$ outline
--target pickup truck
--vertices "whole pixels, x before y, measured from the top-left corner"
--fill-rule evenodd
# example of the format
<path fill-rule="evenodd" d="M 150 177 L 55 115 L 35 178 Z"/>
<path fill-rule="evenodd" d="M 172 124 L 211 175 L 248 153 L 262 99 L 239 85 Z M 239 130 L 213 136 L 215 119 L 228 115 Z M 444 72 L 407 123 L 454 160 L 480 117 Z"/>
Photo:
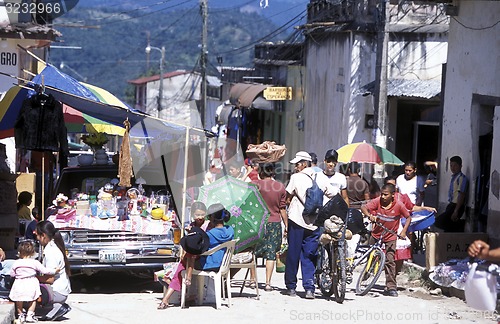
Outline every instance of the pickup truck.
<path fill-rule="evenodd" d="M 111 230 L 93 230 L 84 228 L 68 227 L 59 227 L 60 231 L 64 240 L 68 257 L 72 270 L 89 275 L 101 270 L 111 270 L 126 271 L 132 273 L 148 273 L 161 269 L 164 263 L 177 260 L 178 247 L 173 242 L 173 231 L 172 227 L 166 235 L 154 235 L 141 233 Z M 71 198 L 71 189 L 76 188 L 81 192 L 87 192 L 91 189 L 96 190 L 102 187 L 112 179 L 117 177 L 118 170 L 116 165 L 93 165 L 89 166 L 68 167 L 63 169 L 57 181 L 54 192 L 55 194 L 62 193 Z M 150 190 L 157 190 L 162 188 L 146 188 Z M 76 216 L 80 217 L 92 217 L 90 216 Z"/>

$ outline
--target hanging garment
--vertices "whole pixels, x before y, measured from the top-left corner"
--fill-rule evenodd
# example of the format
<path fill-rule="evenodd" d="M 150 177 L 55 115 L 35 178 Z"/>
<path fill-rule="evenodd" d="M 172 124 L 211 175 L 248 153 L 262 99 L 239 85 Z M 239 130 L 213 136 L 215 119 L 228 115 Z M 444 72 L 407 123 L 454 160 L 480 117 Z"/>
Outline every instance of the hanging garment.
<path fill-rule="evenodd" d="M 131 179 L 133 176 L 132 161 L 130 149 L 130 123 L 127 119 L 124 123 L 125 127 L 125 131 L 122 142 L 119 155 L 119 167 L 118 176 L 120 180 L 119 184 L 120 186 L 131 187 Z"/>
<path fill-rule="evenodd" d="M 19 148 L 38 151 L 49 151 L 56 152 L 61 151 L 68 155 L 69 153 L 68 149 L 67 132 L 64 121 L 62 104 L 51 95 L 41 94 L 36 94 L 24 100 L 15 124 L 15 136 L 16 148 Z"/>

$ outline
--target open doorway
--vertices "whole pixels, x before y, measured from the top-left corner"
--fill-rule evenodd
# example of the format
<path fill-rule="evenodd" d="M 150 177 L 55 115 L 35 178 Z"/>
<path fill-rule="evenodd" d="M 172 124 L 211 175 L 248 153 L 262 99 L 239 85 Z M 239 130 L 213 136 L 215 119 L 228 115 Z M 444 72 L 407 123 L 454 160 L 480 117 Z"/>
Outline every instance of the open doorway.
<path fill-rule="evenodd" d="M 438 157 L 439 133 L 439 123 L 435 122 L 426 122 L 418 121 L 414 123 L 414 140 L 413 147 L 412 158 L 417 164 L 417 169 L 423 170 L 423 166 L 425 161 L 436 161 Z"/>

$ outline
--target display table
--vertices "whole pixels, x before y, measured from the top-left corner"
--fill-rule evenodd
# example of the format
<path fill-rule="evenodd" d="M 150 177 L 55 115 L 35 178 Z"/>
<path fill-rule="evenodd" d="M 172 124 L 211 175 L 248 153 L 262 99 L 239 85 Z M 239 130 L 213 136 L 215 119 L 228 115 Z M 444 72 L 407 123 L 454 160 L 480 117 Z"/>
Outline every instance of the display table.
<path fill-rule="evenodd" d="M 171 221 L 155 220 L 149 217 L 135 216 L 129 216 L 130 220 L 121 221 L 116 217 L 104 219 L 87 215 L 81 216 L 76 216 L 66 220 L 57 219 L 56 215 L 51 215 L 47 220 L 53 223 L 55 227 L 60 229 L 65 228 L 88 229 L 92 230 L 113 231 L 123 231 L 153 235 L 164 235 L 169 233 L 172 226 Z M 172 214 L 171 210 L 168 214 Z"/>

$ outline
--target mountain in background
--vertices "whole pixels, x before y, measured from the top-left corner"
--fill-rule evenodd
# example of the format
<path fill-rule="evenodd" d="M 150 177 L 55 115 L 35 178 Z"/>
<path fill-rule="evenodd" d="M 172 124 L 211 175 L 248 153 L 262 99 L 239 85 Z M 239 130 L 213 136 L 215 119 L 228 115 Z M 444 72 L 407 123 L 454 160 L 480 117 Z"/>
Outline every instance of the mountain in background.
<path fill-rule="evenodd" d="M 261 16 L 268 18 L 278 26 L 285 25 L 291 18 L 304 13 L 310 0 L 268 0 L 268 5 L 265 9 L 260 7 L 260 0 L 207 0 L 209 8 L 220 10 L 221 9 L 238 8 L 243 11 L 255 13 Z M 108 0 L 104 2 L 101 0 L 80 0 L 78 6 L 82 7 L 103 8 L 113 8 L 134 9 L 138 7 L 149 7 L 153 4 L 162 2 L 155 0 L 142 1 L 122 0 Z M 164 4 L 177 9 L 192 7 L 194 5 L 199 5 L 199 0 L 177 0 L 173 1 L 163 1 Z M 155 6 L 150 9 L 154 10 L 159 6 Z"/>
<path fill-rule="evenodd" d="M 80 1 L 76 7 L 62 17 L 54 20 L 54 28 L 62 32 L 61 44 L 55 45 L 81 47 L 81 49 L 71 49 L 51 48 L 49 55 L 49 62 L 80 81 L 84 81 L 103 87 L 129 103 L 133 102 L 133 92 L 127 81 L 146 75 L 159 74 L 160 51 L 151 51 L 148 63 L 145 51 L 149 37 L 151 45 L 159 48 L 165 46 L 166 51 L 164 68 L 165 72 L 181 69 L 190 70 L 199 70 L 199 63 L 202 23 L 198 0 L 184 1 L 183 8 L 171 6 L 181 1 L 164 1 L 163 7 L 148 5 L 151 1 L 107 1 L 104 7 L 101 0 Z M 227 1 L 209 0 L 208 33 L 208 62 L 209 74 L 217 75 L 218 57 L 222 58 L 224 66 L 252 67 L 253 51 L 254 45 L 264 41 L 286 41 L 290 35 L 290 30 L 278 30 L 278 26 L 269 19 L 244 7 L 250 5 L 259 8 L 259 1 L 232 1 L 229 8 Z M 288 20 L 295 17 L 284 13 Z M 217 7 L 216 2 L 226 7 Z M 276 2 L 270 1 L 270 7 Z M 290 0 L 288 4 L 297 2 Z M 297 19 L 295 25 L 299 24 Z"/>

